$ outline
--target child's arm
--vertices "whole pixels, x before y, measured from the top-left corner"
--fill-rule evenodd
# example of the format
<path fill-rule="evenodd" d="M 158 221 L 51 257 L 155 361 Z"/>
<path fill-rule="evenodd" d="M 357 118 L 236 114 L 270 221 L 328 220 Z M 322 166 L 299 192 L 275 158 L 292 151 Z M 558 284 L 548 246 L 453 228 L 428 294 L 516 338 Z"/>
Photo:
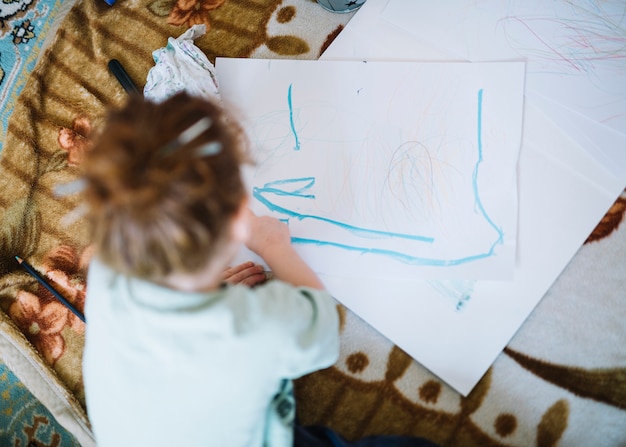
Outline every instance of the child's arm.
<path fill-rule="evenodd" d="M 318 289 L 325 288 L 315 273 L 304 261 L 295 250 L 291 244 L 290 234 L 287 225 L 274 218 L 266 216 L 257 216 L 250 210 L 249 215 L 249 235 L 246 246 L 258 255 L 262 257 L 274 274 L 276 278 L 296 286 L 305 286 Z"/>

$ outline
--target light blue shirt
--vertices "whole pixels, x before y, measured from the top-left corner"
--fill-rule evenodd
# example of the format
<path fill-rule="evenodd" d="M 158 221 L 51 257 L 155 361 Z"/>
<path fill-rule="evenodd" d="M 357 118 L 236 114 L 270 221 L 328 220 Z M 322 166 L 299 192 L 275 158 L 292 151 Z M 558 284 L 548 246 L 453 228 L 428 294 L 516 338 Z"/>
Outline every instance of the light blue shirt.
<path fill-rule="evenodd" d="M 117 274 L 95 259 L 89 269 L 86 309 L 87 325 L 83 367 L 87 409 L 99 447 L 148 446 L 152 447 L 177 445 L 251 447 L 292 445 L 292 426 L 280 417 L 271 402 L 285 381 L 330 366 L 337 360 L 339 352 L 338 319 L 336 304 L 327 292 L 306 288 L 295 288 L 277 280 L 253 289 L 243 286 L 228 286 L 210 293 L 186 293 Z"/>

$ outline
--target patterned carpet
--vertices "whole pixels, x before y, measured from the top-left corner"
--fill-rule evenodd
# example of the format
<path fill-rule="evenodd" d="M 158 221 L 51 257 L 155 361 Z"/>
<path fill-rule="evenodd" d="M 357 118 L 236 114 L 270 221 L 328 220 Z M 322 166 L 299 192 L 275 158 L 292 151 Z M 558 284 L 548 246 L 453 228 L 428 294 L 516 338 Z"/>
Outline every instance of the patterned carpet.
<path fill-rule="evenodd" d="M 31 447 L 58 446 L 63 447 L 81 446 L 73 436 L 60 426 L 49 411 L 36 399 L 6 365 L 0 363 L 0 446 Z"/>
<path fill-rule="evenodd" d="M 210 31 L 195 43 L 209 56 L 317 59 L 351 16 L 326 12 L 311 0 L 272 0 L 118 1 L 112 8 L 98 0 L 83 0 L 74 6 L 17 98 L 3 141 L 0 177 L 0 352 L 15 373 L 85 447 L 93 444 L 84 407 L 80 366 L 84 327 L 21 270 L 12 256 L 20 255 L 46 276 L 81 310 L 85 297 L 85 267 L 91 253 L 83 224 L 65 217 L 81 202 L 77 196 L 56 197 L 55 187 L 77 178 L 91 128 L 98 128 L 105 110 L 121 103 L 127 95 L 106 68 L 111 58 L 120 60 L 136 83 L 142 87 L 152 63 L 152 51 L 165 45 L 168 37 L 181 35 L 191 23 L 205 23 Z M 300 379 L 295 385 L 301 422 L 330 425 L 351 440 L 368 434 L 415 434 L 450 447 L 587 446 L 625 447 L 626 441 L 626 366 L 622 347 L 626 336 L 624 294 L 626 283 L 623 266 L 626 255 L 626 193 L 616 203 L 477 387 L 466 397 L 459 395 L 345 308 L 342 313 L 342 352 L 336 366 Z M 57 445 L 52 437 L 42 439 L 37 445 Z M 28 445 L 22 440 L 7 445 Z M 33 419 L 24 426 L 34 427 Z"/>
<path fill-rule="evenodd" d="M 7 126 L 16 101 L 36 63 L 46 40 L 61 9 L 62 0 L 18 0 L 16 1 L 3 1 L 0 6 L 0 151 L 2 148 Z M 0 446 L 67 446 L 71 447 L 80 445 L 75 438 L 60 426 L 52 415 L 7 366 L 1 361 L 2 354 L 0 351 Z"/>
<path fill-rule="evenodd" d="M 9 119 L 16 101 L 36 63 L 42 47 L 53 25 L 62 4 L 62 0 L 14 0 L 0 2 L 0 120 L 1 124 L 0 133 L 0 150 L 1 150 Z"/>

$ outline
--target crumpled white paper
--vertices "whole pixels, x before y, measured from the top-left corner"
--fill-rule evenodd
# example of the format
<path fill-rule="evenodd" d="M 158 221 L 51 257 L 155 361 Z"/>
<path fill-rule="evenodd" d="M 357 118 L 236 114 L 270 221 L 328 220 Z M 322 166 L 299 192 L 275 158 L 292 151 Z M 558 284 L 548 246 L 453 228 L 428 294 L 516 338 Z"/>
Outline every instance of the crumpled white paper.
<path fill-rule="evenodd" d="M 194 44 L 194 40 L 206 33 L 206 26 L 203 24 L 193 26 L 177 38 L 170 37 L 166 46 L 157 50 L 152 53 L 156 65 L 149 71 L 144 89 L 144 97 L 158 103 L 184 90 L 191 95 L 214 99 L 219 101 L 219 94 L 217 77 L 214 65 L 210 62 L 205 54 Z"/>

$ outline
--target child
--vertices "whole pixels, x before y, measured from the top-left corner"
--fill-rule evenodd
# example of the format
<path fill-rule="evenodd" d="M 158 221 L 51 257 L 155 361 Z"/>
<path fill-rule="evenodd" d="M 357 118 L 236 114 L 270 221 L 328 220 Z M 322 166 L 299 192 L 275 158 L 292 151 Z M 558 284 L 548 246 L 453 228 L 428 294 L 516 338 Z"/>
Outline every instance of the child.
<path fill-rule="evenodd" d="M 87 407 L 98 447 L 202 445 L 229 446 L 292 445 L 292 413 L 271 403 L 286 380 L 332 365 L 338 357 L 338 317 L 335 303 L 317 277 L 292 248 L 287 225 L 268 217 L 258 217 L 250 213 L 238 166 L 244 161 L 242 133 L 218 106 L 206 101 L 179 94 L 157 106 L 136 95 L 121 111 L 111 113 L 107 123 L 85 162 L 86 197 L 96 254 L 89 268 L 86 312 L 87 326 L 84 367 Z M 252 264 L 226 270 L 242 243 L 265 260 L 278 280 L 260 284 L 265 276 Z M 224 285 L 224 278 L 259 286 Z"/>
<path fill-rule="evenodd" d="M 240 164 L 245 161 L 243 133 L 218 105 L 181 93 L 157 105 L 134 95 L 123 109 L 112 113 L 84 163 L 85 195 L 96 253 L 89 269 L 86 311 L 87 327 L 83 369 L 87 407 L 98 446 L 236 446 L 347 445 L 331 430 L 295 428 L 291 379 L 332 365 L 338 358 L 339 345 L 337 305 L 310 268 L 293 249 L 286 225 L 270 217 L 256 217 L 247 207 L 247 197 L 240 175 Z M 267 281 L 261 267 L 251 263 L 227 268 L 243 244 L 264 259 L 277 280 Z M 381 444 L 377 445 L 426 445 L 422 444 Z"/>

